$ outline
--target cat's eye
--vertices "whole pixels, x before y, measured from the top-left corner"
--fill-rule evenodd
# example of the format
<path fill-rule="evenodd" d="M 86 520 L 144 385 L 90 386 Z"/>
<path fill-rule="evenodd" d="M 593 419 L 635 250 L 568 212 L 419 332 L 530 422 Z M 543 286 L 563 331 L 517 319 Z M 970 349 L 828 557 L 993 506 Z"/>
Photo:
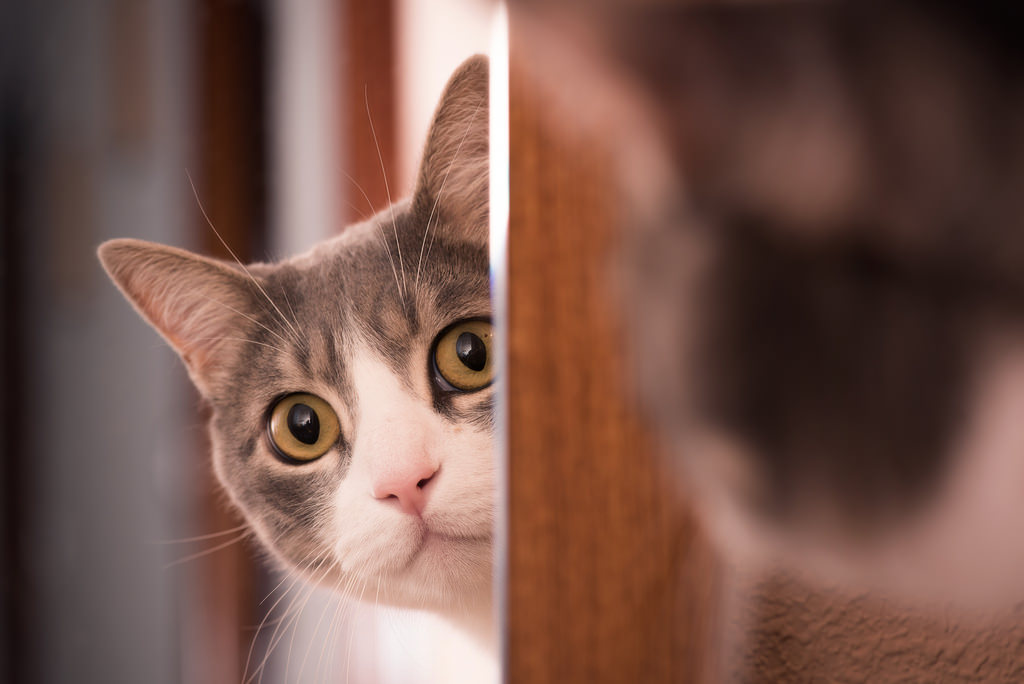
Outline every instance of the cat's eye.
<path fill-rule="evenodd" d="M 440 334 L 434 347 L 433 362 L 437 377 L 454 389 L 466 392 L 482 389 L 493 381 L 493 329 L 490 321 L 480 320 L 467 320 L 452 325 Z"/>
<path fill-rule="evenodd" d="M 328 403 L 316 395 L 305 393 L 294 393 L 281 398 L 272 408 L 268 422 L 268 432 L 272 446 L 279 455 L 289 460 L 304 462 L 314 460 L 324 455 L 337 441 L 340 430 L 338 418 Z"/>

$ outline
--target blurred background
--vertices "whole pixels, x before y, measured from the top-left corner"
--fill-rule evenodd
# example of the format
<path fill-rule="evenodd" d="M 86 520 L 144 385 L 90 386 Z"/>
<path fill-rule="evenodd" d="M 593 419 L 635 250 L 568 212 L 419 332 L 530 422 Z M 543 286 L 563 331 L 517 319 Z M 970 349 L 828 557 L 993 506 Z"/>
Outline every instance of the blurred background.
<path fill-rule="evenodd" d="M 387 205 L 387 194 L 370 118 L 393 196 L 408 194 L 433 107 L 450 72 L 469 54 L 488 51 L 491 5 L 483 0 L 387 0 L 44 0 L 0 3 L 0 379 L 3 390 L 0 472 L 0 682 L 241 682 L 263 667 L 264 681 L 486 681 L 494 668 L 454 636 L 424 642 L 421 635 L 444 632 L 427 618 L 353 611 L 342 628 L 327 632 L 337 608 L 330 598 L 314 593 L 296 623 L 280 619 L 288 595 L 257 636 L 257 626 L 286 589 L 262 561 L 213 481 L 199 401 L 175 355 L 136 315 L 104 276 L 94 253 L 99 242 L 114 237 L 143 238 L 227 257 L 199 206 L 242 260 L 264 260 L 292 254 Z M 288 642 L 317 645 L 300 660 L 298 646 L 287 664 Z"/>

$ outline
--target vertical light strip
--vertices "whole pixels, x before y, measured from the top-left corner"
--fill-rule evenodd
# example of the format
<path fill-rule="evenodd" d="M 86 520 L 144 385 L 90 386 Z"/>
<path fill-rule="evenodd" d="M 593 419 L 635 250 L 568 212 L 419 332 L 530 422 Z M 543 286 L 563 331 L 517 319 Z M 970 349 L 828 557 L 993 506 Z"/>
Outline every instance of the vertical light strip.
<path fill-rule="evenodd" d="M 331 0 L 312 0 L 300 3 L 277 0 L 271 5 L 272 29 L 272 111 L 273 141 L 270 186 L 273 192 L 270 246 L 275 258 L 284 258 L 307 249 L 339 230 L 337 211 L 343 204 L 337 196 L 345 190 L 338 167 L 339 95 L 341 72 L 337 64 L 337 5 Z"/>
<path fill-rule="evenodd" d="M 508 348 L 507 316 L 507 255 L 510 181 L 509 176 L 509 72 L 508 17 L 506 4 L 500 0 L 496 3 L 490 54 L 489 139 L 490 172 L 489 183 L 490 247 L 491 281 L 498 354 L 496 370 L 499 378 L 495 411 L 494 457 L 497 462 L 495 537 L 494 552 L 494 601 L 497 624 L 502 679 L 507 680 L 507 622 L 508 506 L 507 352 Z"/>

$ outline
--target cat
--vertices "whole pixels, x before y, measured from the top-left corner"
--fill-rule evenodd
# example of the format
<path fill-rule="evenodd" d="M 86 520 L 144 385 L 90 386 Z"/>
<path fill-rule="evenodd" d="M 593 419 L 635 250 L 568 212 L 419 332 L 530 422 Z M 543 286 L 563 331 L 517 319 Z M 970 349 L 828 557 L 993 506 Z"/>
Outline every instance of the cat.
<path fill-rule="evenodd" d="M 804 2 L 634 5 L 613 1 L 595 8 L 567 0 L 556 11 L 534 1 L 536 46 L 557 45 L 558 54 L 537 54 L 533 74 L 554 84 L 548 90 L 574 111 L 591 111 L 589 126 L 614 148 L 627 206 L 618 265 L 626 330 L 643 331 L 640 345 L 626 339 L 644 409 L 675 455 L 683 483 L 719 544 L 732 556 L 779 555 L 798 567 L 829 558 L 832 570 L 917 567 L 901 579 L 909 587 L 922 585 L 915 572 L 948 570 L 947 585 L 965 589 L 959 575 L 1024 596 L 1022 531 L 1013 512 L 1022 496 L 1007 485 L 1024 477 L 1018 454 L 1024 435 L 1006 416 L 1019 412 L 1024 300 L 1024 203 L 1019 185 L 1024 136 L 1024 56 L 1016 39 L 1020 10 L 997 3 Z"/>
<path fill-rule="evenodd" d="M 215 474 L 261 543 L 280 564 L 308 580 L 355 597 L 368 596 L 379 604 L 435 611 L 491 641 L 492 531 L 494 516 L 495 465 L 492 456 L 495 355 L 489 284 L 488 223 L 488 62 L 477 55 L 463 63 L 449 80 L 434 114 L 413 195 L 302 254 L 277 263 L 230 264 L 171 247 L 126 238 L 101 244 L 98 257 L 117 287 L 180 356 L 211 413 L 210 428 Z"/>
<path fill-rule="evenodd" d="M 1012 27 L 1019 26 L 1019 12 L 984 3 L 797 2 L 738 8 L 710 8 L 640 21 L 646 41 L 627 38 L 619 47 L 644 84 L 664 86 L 667 72 L 675 77 L 654 96 L 675 124 L 661 128 L 682 191 L 664 202 L 661 215 L 636 232 L 628 274 L 636 326 L 656 330 L 687 352 L 664 360 L 638 354 L 642 391 L 655 418 L 698 472 L 710 476 L 707 501 L 737 552 L 776 542 L 802 566 L 834 554 L 829 571 L 835 578 L 853 563 L 910 591 L 928 585 L 938 596 L 952 591 L 1024 598 L 1024 549 L 1017 524 L 1021 490 L 1006 485 L 1023 477 L 1019 456 L 1024 434 L 1009 417 L 1024 409 L 1021 331 L 1024 320 L 1024 238 L 1020 181 L 1024 60 Z M 665 254 L 688 254 L 666 268 Z"/>

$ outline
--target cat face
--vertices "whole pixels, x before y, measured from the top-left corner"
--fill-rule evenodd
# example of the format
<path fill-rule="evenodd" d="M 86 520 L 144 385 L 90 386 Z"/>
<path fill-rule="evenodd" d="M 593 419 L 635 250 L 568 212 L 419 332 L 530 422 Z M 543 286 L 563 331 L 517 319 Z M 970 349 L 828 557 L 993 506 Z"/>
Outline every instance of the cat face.
<path fill-rule="evenodd" d="M 197 387 L 212 407 L 211 432 L 215 472 L 266 548 L 281 562 L 312 580 L 352 595 L 395 605 L 451 611 L 486 605 L 490 597 L 494 470 L 491 454 L 494 352 L 491 333 L 487 236 L 487 63 L 473 57 L 452 77 L 435 115 L 414 195 L 302 255 L 280 263 L 236 266 L 166 247 L 124 239 L 102 245 L 99 256 L 116 284 L 182 356 Z"/>

